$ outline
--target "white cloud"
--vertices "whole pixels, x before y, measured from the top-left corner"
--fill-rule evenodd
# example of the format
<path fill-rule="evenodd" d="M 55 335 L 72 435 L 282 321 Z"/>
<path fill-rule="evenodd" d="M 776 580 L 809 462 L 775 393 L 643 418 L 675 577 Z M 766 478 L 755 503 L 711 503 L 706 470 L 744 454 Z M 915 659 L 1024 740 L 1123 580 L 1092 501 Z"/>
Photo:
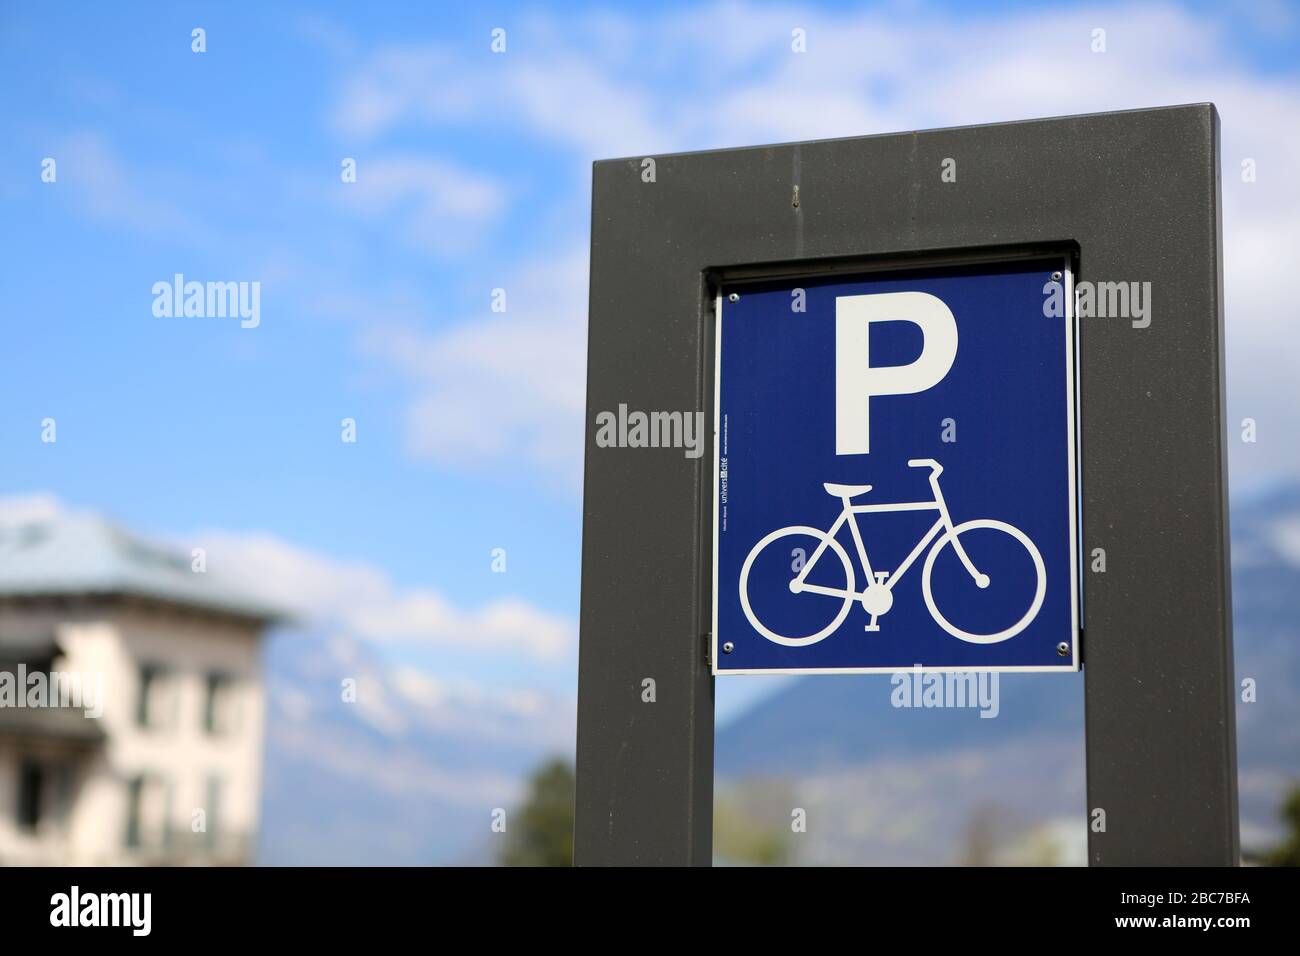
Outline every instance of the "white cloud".
<path fill-rule="evenodd" d="M 1282 558 L 1295 566 L 1300 567 L 1300 515 L 1288 514 L 1279 518 L 1271 527 L 1269 536 L 1270 542 Z M 1234 561 L 1236 556 L 1234 551 Z"/>
<path fill-rule="evenodd" d="M 81 209 L 92 218 L 148 235 L 193 240 L 198 234 L 193 222 L 173 204 L 158 198 L 158 180 L 150 171 L 132 167 L 121 158 L 106 136 L 94 131 L 82 130 L 67 136 L 55 145 L 51 154 L 57 163 L 58 183 L 70 188 Z"/>
<path fill-rule="evenodd" d="M 359 638 L 382 644 L 400 642 L 485 655 L 518 653 L 534 660 L 554 662 L 563 659 L 576 645 L 576 628 L 571 621 L 516 598 L 501 598 L 472 609 L 461 607 L 433 587 L 398 588 L 381 571 L 364 563 L 341 561 L 303 549 L 266 534 L 234 534 L 216 531 L 195 536 L 208 550 L 210 569 L 218 570 L 248 592 L 276 605 L 288 607 L 308 622 L 319 622 Z"/>
<path fill-rule="evenodd" d="M 542 612 L 525 602 L 514 600 L 495 601 L 473 612 L 461 611 L 433 590 L 420 589 L 354 610 L 347 617 L 359 635 L 380 641 L 415 640 L 441 645 L 469 647 L 479 651 L 493 652 L 517 650 L 537 659 L 559 659 L 571 647 L 572 627 L 565 619 Z"/>
<path fill-rule="evenodd" d="M 335 130 L 347 137 L 372 137 L 409 114 L 431 117 L 467 114 L 478 104 L 472 86 L 469 63 L 453 52 L 436 46 L 396 45 L 379 49 L 368 56 L 360 69 L 348 78 L 333 118 Z"/>
<path fill-rule="evenodd" d="M 416 155 L 393 155 L 370 159 L 358 158 L 357 180 L 334 192 L 346 207 L 373 220 L 398 221 L 397 231 L 414 245 L 440 255 L 469 251 L 485 227 L 498 218 L 505 204 L 505 191 L 495 180 L 447 162 Z"/>
<path fill-rule="evenodd" d="M 583 442 L 582 425 L 585 391 L 586 289 L 587 266 L 585 248 L 519 270 L 514 279 L 503 279 L 507 312 L 455 322 L 447 329 L 428 334 L 411 326 L 374 328 L 367 337 L 367 348 L 397 371 L 411 390 L 408 417 L 408 441 L 412 454 L 454 467 L 480 468 L 507 460 L 527 465 L 567 488 L 579 488 Z"/>
<path fill-rule="evenodd" d="M 1238 464 L 1260 472 L 1300 472 L 1300 444 L 1281 440 L 1298 393 L 1293 371 L 1300 363 L 1300 338 L 1289 333 L 1296 318 L 1289 282 L 1300 240 L 1300 114 L 1300 90 L 1291 74 L 1270 76 L 1249 71 L 1232 45 L 1228 21 L 1161 3 L 974 15 L 926 15 L 924 8 L 853 13 L 730 2 L 642 19 L 614 16 L 528 20 L 512 31 L 508 55 L 475 57 L 448 46 L 389 46 L 363 58 L 345 81 L 333 120 L 341 131 L 373 137 L 413 125 L 448 130 L 460 124 L 508 124 L 572 155 L 577 190 L 560 198 L 575 209 L 586 209 L 587 165 L 593 158 L 926 128 L 1201 101 L 1215 101 L 1222 115 L 1230 414 L 1255 416 L 1266 430 L 1247 456 L 1234 442 Z M 449 463 L 524 462 L 555 468 L 556 437 L 581 429 L 582 336 L 573 317 L 585 312 L 579 292 L 571 304 L 519 319 L 468 319 L 450 332 L 404 339 L 390 351 L 408 373 L 419 355 L 424 371 L 411 375 L 414 449 Z M 1253 185 L 1240 182 L 1240 159 L 1256 158 L 1260 177 Z M 790 29 L 807 30 L 808 53 L 790 52 Z M 1106 29 L 1107 52 L 1091 52 L 1092 30 Z M 542 241 L 532 253 L 535 270 L 546 271 Z M 472 424 L 491 399 L 488 430 Z M 553 268 L 569 269 L 569 254 Z"/>
<path fill-rule="evenodd" d="M 364 563 L 343 561 L 310 552 L 268 533 L 233 533 L 211 530 L 195 536 L 208 551 L 211 566 L 225 578 L 273 605 L 287 608 L 293 613 L 308 620 L 321 616 L 336 619 L 350 607 L 382 602 L 392 597 L 393 587 L 382 572 Z"/>

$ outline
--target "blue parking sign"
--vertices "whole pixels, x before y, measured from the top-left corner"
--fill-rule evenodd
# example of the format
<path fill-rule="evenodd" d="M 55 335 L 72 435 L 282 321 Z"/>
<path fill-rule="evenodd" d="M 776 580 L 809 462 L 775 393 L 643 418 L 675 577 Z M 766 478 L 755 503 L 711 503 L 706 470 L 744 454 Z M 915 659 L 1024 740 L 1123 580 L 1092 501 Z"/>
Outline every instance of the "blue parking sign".
<path fill-rule="evenodd" d="M 1074 671 L 1079 667 L 1079 572 L 1076 449 L 1076 377 L 1072 278 L 1068 261 L 1055 258 L 754 283 L 724 288 L 718 298 L 715 388 L 713 672 L 717 673 L 858 673 L 908 670 Z"/>

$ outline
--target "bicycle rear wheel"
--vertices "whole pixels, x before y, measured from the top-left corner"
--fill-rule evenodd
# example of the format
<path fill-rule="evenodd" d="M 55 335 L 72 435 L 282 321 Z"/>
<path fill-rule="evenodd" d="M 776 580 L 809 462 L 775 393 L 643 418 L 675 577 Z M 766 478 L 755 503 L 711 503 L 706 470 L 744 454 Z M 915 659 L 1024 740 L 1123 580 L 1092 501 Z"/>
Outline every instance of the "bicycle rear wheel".
<path fill-rule="evenodd" d="M 757 632 L 770 641 L 786 646 L 807 646 L 822 640 L 839 628 L 852 606 L 855 584 L 852 565 L 844 548 L 825 532 L 809 526 L 789 526 L 772 532 L 763 538 L 752 548 L 743 565 L 739 582 L 739 597 L 746 617 Z M 828 624 L 805 636 L 792 636 L 778 633 L 760 620 L 753 608 L 750 597 L 751 573 L 761 554 L 767 549 L 772 548 L 764 558 L 778 560 L 788 568 L 788 556 L 796 546 L 794 540 L 800 537 L 814 538 L 816 543 L 810 548 L 805 548 L 805 554 L 809 557 L 822 542 L 839 558 L 845 576 L 844 597 L 807 591 L 802 592 L 805 602 L 813 602 L 824 605 L 828 614 L 833 607 L 837 598 L 841 604 Z M 769 591 L 775 586 L 769 570 L 766 582 L 762 586 Z M 798 572 L 793 570 L 790 578 L 779 584 L 788 589 Z M 766 568 L 770 561 L 764 560 L 763 564 Z M 810 609 L 815 605 L 808 603 Z"/>

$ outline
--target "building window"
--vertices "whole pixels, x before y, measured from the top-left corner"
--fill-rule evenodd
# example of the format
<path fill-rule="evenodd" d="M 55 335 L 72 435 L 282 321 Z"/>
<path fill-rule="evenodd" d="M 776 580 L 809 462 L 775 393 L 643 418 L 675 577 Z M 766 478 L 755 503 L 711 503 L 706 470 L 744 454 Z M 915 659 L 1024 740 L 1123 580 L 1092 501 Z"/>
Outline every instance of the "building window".
<path fill-rule="evenodd" d="M 207 778 L 206 836 L 208 847 L 216 847 L 219 837 L 218 830 L 221 813 L 221 802 L 224 788 L 222 779 L 216 775 L 212 775 Z"/>
<path fill-rule="evenodd" d="M 128 782 L 128 809 L 126 838 L 125 842 L 128 848 L 139 848 L 142 844 L 142 809 L 144 781 L 144 777 L 135 777 Z"/>
<path fill-rule="evenodd" d="M 222 673 L 212 673 L 207 676 L 203 723 L 204 729 L 208 734 L 217 736 L 229 734 L 236 729 L 237 715 L 237 684 L 232 676 Z"/>
<path fill-rule="evenodd" d="M 24 760 L 21 765 L 19 775 L 19 788 L 17 806 L 17 822 L 20 829 L 30 832 L 36 831 L 41 822 L 43 797 L 45 788 L 46 776 L 41 765 L 33 760 Z"/>
<path fill-rule="evenodd" d="M 127 784 L 127 819 L 125 843 L 128 848 L 134 849 L 164 845 L 168 826 L 168 788 L 160 778 L 149 774 L 141 774 L 130 779 Z"/>
<path fill-rule="evenodd" d="M 174 833 L 173 816 L 175 797 L 175 787 L 172 781 L 168 780 L 164 787 L 163 804 L 163 819 L 161 825 L 161 843 L 164 848 L 170 850 L 174 842 Z"/>
<path fill-rule="evenodd" d="M 171 682 L 167 673 L 163 668 L 152 664 L 142 664 L 139 670 L 136 722 L 140 727 L 156 729 L 169 726 L 171 722 L 172 710 Z"/>

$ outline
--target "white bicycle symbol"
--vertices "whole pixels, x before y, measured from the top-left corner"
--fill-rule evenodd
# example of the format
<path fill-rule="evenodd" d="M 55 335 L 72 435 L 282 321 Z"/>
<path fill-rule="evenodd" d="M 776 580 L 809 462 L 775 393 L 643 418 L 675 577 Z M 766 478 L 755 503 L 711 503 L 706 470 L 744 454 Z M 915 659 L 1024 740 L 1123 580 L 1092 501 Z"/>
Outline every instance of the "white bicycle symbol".
<path fill-rule="evenodd" d="M 843 501 L 843 510 L 834 524 L 825 532 L 809 526 L 791 526 L 775 530 L 757 542 L 744 562 L 739 581 L 740 600 L 745 614 L 752 626 L 767 639 L 786 646 L 807 646 L 826 638 L 843 623 L 854 600 L 859 600 L 871 618 L 866 631 L 879 631 L 877 619 L 893 607 L 892 588 L 933 540 L 922 570 L 922 591 L 926 605 L 934 621 L 953 637 L 975 644 L 993 644 L 1014 637 L 1032 622 L 1042 605 L 1047 584 L 1043 559 L 1033 541 L 1019 529 L 1005 522 L 981 518 L 953 526 L 937 480 L 944 468 L 934 459 L 908 460 L 909 468 L 930 467 L 929 481 L 935 495 L 931 501 L 854 505 L 850 500 L 871 490 L 871 485 L 823 484 L 827 492 Z M 980 590 L 988 587 L 991 578 L 976 568 L 959 539 L 962 534 L 977 529 L 990 529 L 1010 535 L 1027 550 L 1035 568 L 1036 586 L 1030 607 L 1014 625 L 991 634 L 974 634 L 954 626 L 938 609 L 932 595 L 931 578 L 937 555 L 950 544 Z M 748 591 L 749 574 L 759 553 L 780 539 L 792 535 L 809 536 L 821 541 L 789 584 L 791 592 L 823 595 L 842 599 L 842 606 L 829 625 L 806 637 L 788 637 L 776 633 L 761 622 L 751 607 Z M 939 518 L 894 572 L 873 571 L 857 522 L 857 514 L 923 510 L 937 509 Z M 808 574 L 827 550 L 834 552 L 843 566 L 846 584 L 842 589 L 807 583 Z M 846 522 L 849 526 L 868 584 L 862 592 L 856 591 L 853 568 L 848 554 L 835 536 Z"/>

